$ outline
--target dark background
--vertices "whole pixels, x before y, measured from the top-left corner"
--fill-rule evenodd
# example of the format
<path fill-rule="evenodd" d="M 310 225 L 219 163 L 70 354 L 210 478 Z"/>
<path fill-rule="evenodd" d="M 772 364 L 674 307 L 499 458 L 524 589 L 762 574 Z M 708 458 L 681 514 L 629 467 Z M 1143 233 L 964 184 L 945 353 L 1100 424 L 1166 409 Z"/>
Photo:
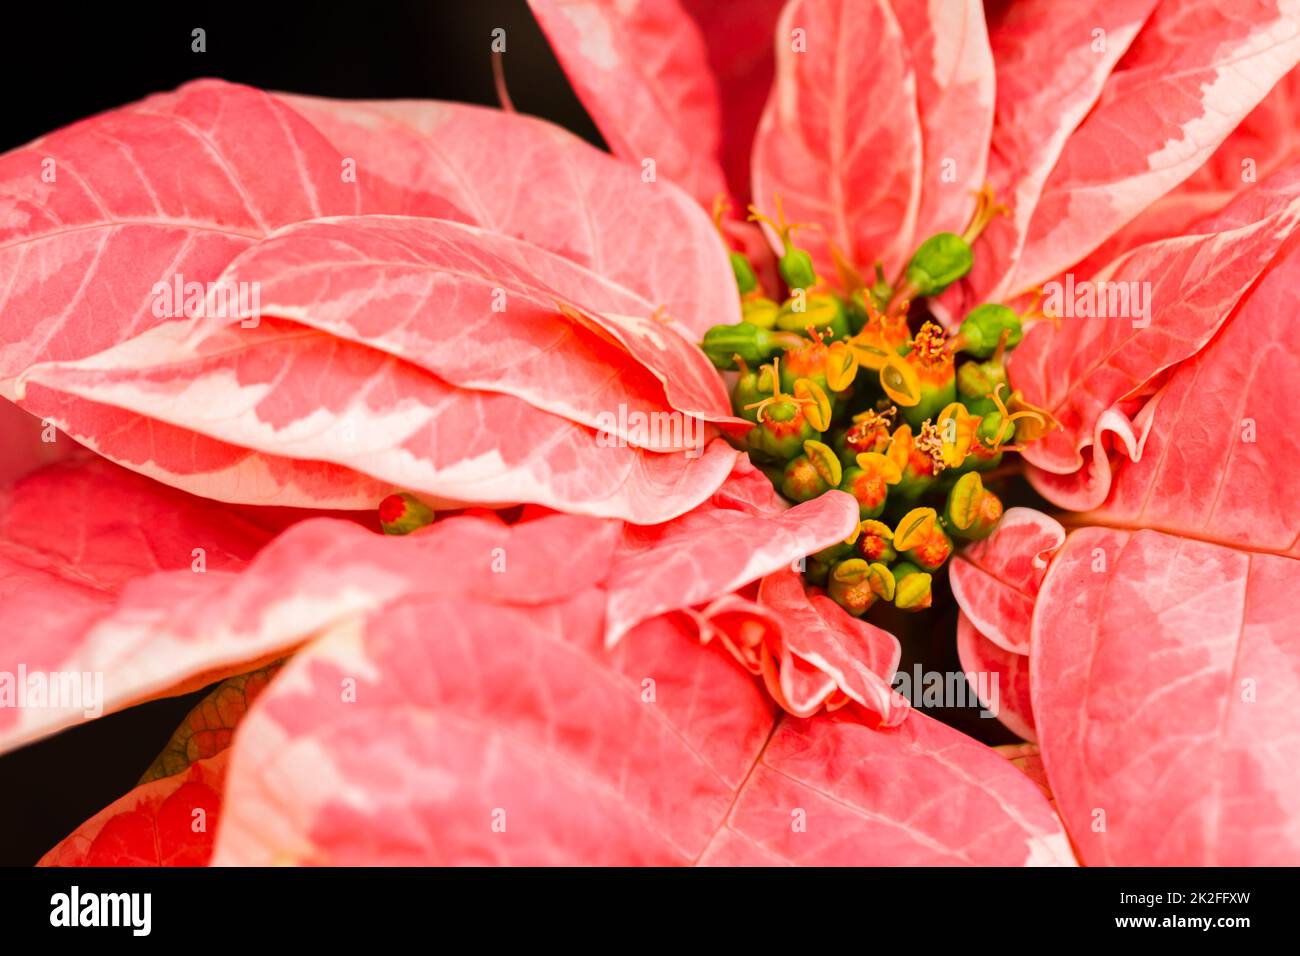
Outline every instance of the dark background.
<path fill-rule="evenodd" d="M 75 7 L 43 23 L 43 35 L 22 29 L 10 20 L 0 40 L 0 86 L 5 92 L 0 122 L 0 152 L 76 120 L 207 75 L 264 88 L 343 98 L 432 98 L 492 105 L 497 103 L 489 50 L 492 29 L 506 29 L 505 77 L 515 109 L 555 121 L 599 146 L 603 142 L 569 86 L 523 0 L 460 3 L 430 1 L 366 3 L 187 4 L 184 10 L 147 4 Z M 155 702 L 76 727 L 0 758 L 0 865 L 30 865 L 79 824 L 131 789 L 203 691 L 185 697 Z M 898 626 L 904 642 L 903 669 L 920 659 L 930 670 L 958 669 L 954 647 L 955 615 L 943 580 L 936 589 L 936 604 L 950 609 L 879 624 Z M 929 711 L 990 743 L 1011 742 L 1014 738 L 992 719 L 981 719 L 972 711 Z M 192 29 L 206 29 L 206 53 L 191 52 Z"/>
<path fill-rule="evenodd" d="M 421 2 L 319 2 L 73 5 L 62 17 L 40 16 L 43 33 L 23 29 L 8 19 L 0 37 L 0 73 L 6 85 L 0 116 L 0 150 L 7 150 L 78 119 L 208 75 L 269 89 L 344 98 L 433 98 L 496 105 L 489 51 L 492 30 L 500 26 L 507 33 L 506 75 L 514 105 L 520 111 L 548 118 L 601 145 L 600 137 L 571 90 L 523 0 L 425 0 Z M 206 29 L 207 53 L 191 52 L 192 29 Z"/>

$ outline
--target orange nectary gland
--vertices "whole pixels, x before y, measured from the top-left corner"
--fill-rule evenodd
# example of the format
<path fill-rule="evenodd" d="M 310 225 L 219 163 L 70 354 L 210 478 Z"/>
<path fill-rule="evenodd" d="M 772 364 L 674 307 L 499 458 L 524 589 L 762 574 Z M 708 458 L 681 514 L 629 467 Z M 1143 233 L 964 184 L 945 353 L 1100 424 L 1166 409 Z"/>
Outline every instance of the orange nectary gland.
<path fill-rule="evenodd" d="M 941 566 L 952 553 L 952 545 L 946 535 L 938 528 L 925 539 L 915 546 L 911 550 L 924 565 L 932 568 Z"/>
<path fill-rule="evenodd" d="M 887 547 L 886 541 L 878 535 L 864 534 L 857 539 L 856 548 L 861 557 L 868 561 L 876 561 L 881 559 L 885 552 Z"/>
<path fill-rule="evenodd" d="M 846 589 L 845 595 L 847 602 L 851 605 L 858 608 L 868 608 L 875 601 L 875 595 L 871 590 L 868 582 L 865 580 Z"/>
<path fill-rule="evenodd" d="M 887 481 L 880 475 L 868 471 L 857 477 L 852 483 L 852 494 L 860 503 L 869 508 L 876 508 L 884 505 L 888 492 Z"/>

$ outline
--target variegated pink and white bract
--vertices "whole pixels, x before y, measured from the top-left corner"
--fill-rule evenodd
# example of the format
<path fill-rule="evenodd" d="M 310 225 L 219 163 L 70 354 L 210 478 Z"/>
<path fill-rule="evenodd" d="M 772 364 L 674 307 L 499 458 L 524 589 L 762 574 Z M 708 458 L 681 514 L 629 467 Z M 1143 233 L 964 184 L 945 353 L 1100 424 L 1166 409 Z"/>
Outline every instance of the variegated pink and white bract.
<path fill-rule="evenodd" d="M 1300 861 L 1300 736 L 1288 703 L 1297 689 L 1300 623 L 1287 596 L 1300 584 L 1300 527 L 1291 489 L 1300 451 L 1290 386 L 1300 381 L 1296 290 L 1300 171 L 1296 134 L 1300 7 L 1290 1 L 1116 0 L 1087 4 L 961 0 L 793 0 L 765 19 L 754 10 L 747 31 L 773 33 L 772 90 L 754 133 L 749 179 L 727 175 L 734 199 L 767 205 L 778 192 L 790 219 L 822 226 L 799 235 L 825 275 L 837 275 L 832 247 L 864 273 L 878 261 L 890 277 L 920 241 L 939 230 L 960 231 L 973 209 L 972 191 L 985 181 L 1010 208 L 977 242 L 974 271 L 934 305 L 949 323 L 982 301 L 1020 302 L 1052 279 L 1149 283 L 1147 320 L 1066 318 L 1032 328 L 1011 359 L 1010 383 L 1064 426 L 1025 448 L 1033 485 L 1052 503 L 1081 516 L 1010 510 L 993 537 L 958 555 L 950 579 L 963 611 L 957 639 L 964 668 L 1000 676 L 1000 718 L 1018 735 L 1038 742 L 1046 778 L 1083 862 L 1124 864 L 1256 864 Z M 736 142 L 727 50 L 748 62 L 749 40 L 715 32 L 696 4 L 531 0 L 576 88 L 617 155 L 658 157 L 660 170 L 686 184 L 714 181 L 729 157 L 700 150 L 681 168 L 664 141 L 719 142 L 701 118 L 723 116 L 723 140 Z M 647 110 L 624 125 L 612 73 L 662 102 L 692 102 L 667 129 Z M 622 38 L 635 34 L 638 47 L 692 51 L 697 77 L 686 81 L 661 58 L 626 56 Z M 573 43 L 573 31 L 583 23 L 601 25 Z"/>
<path fill-rule="evenodd" d="M 1062 829 L 1036 790 L 1010 765 L 944 726 L 917 716 L 890 689 L 898 641 L 805 592 L 796 577 L 745 597 L 739 590 L 848 535 L 857 505 L 838 493 L 793 509 L 719 436 L 734 425 L 723 384 L 693 342 L 703 327 L 738 312 L 724 249 L 698 205 L 667 182 L 647 188 L 636 170 L 535 119 L 444 103 L 333 103 L 206 81 L 74 125 L 2 158 L 3 372 L 7 457 L 0 564 L 4 673 L 103 673 L 103 711 L 185 691 L 293 655 L 240 730 L 233 751 L 200 756 L 184 772 L 143 783 L 47 853 L 47 864 L 159 864 L 217 862 L 821 862 L 825 861 L 1070 862 Z M 399 488 L 444 508 L 511 505 L 509 522 L 483 510 L 448 518 L 407 539 L 381 536 L 362 513 Z M 872 778 L 914 752 L 934 755 L 919 773 L 966 789 L 958 804 L 918 818 L 910 801 Z M 0 741 L 15 747 L 85 719 L 77 706 L 0 708 Z M 789 841 L 791 813 L 776 799 L 796 779 L 824 834 L 853 822 L 857 841 Z M 217 309 L 208 285 L 259 290 L 247 308 Z M 290 708 L 326 735 L 284 724 L 283 696 L 305 690 L 317 706 Z M 357 653 L 339 687 L 313 687 L 337 654 Z M 195 300 L 157 306 L 176 280 L 202 284 Z M 411 680 L 433 660 L 448 698 Z M 803 740 L 826 749 L 839 768 L 802 761 Z M 210 826 L 190 838 L 178 823 L 201 807 Z M 955 746 L 977 770 L 955 776 L 947 755 Z M 432 719 L 444 751 L 417 753 Z M 428 712 L 411 723 L 389 719 L 416 704 Z M 772 693 L 807 720 L 780 717 Z M 632 431 L 638 417 L 678 427 Z M 285 733 L 299 755 L 280 766 Z"/>
<path fill-rule="evenodd" d="M 1286 862 L 1300 858 L 1296 735 L 1285 702 L 1295 687 L 1295 517 L 1284 496 L 1286 467 L 1297 462 L 1294 415 L 1271 382 L 1296 380 L 1292 239 L 1300 207 L 1289 147 L 1251 123 L 1284 112 L 1300 42 L 1296 11 L 1254 4 L 1107 0 L 1076 19 L 1032 3 L 740 3 L 537 1 L 532 6 L 615 156 L 530 117 L 448 103 L 326 101 L 205 80 L 72 125 L 0 158 L 0 380 L 9 445 L 0 495 L 0 671 L 103 672 L 105 710 L 194 689 L 292 655 L 239 724 L 232 747 L 125 795 L 47 854 L 48 863 L 405 864 L 1055 864 L 1090 863 Z M 705 328 L 739 318 L 733 277 L 705 207 L 723 189 L 738 202 L 780 191 L 792 217 L 824 224 L 813 253 L 827 269 L 831 242 L 860 265 L 898 265 L 929 231 L 960 228 L 985 178 L 1013 205 L 978 248 L 980 267 L 942 306 L 1015 296 L 1095 255 L 1106 274 L 1156 282 L 1150 326 L 1032 328 L 1012 367 L 1013 382 L 1066 426 L 1028 454 L 1036 487 L 1075 516 L 1010 511 L 997 533 L 956 562 L 962 660 L 1003 675 L 999 717 L 1042 752 L 1011 760 L 911 708 L 891 688 L 899 642 L 804 587 L 790 565 L 855 528 L 857 503 L 836 491 L 791 509 L 723 436 L 736 428 L 723 382 L 693 343 Z M 396 489 L 457 513 L 405 538 L 381 536 L 363 514 Z M 15 747 L 85 719 L 76 708 L 0 708 L 0 742 Z M 1259 185 L 1238 183 L 1236 148 L 1256 151 Z M 176 824 L 199 805 L 216 823 L 192 840 Z M 219 309 L 224 288 L 257 289 L 258 303 Z M 158 308 L 177 276 L 201 289 Z M 758 230 L 735 221 L 728 234 L 756 249 Z"/>

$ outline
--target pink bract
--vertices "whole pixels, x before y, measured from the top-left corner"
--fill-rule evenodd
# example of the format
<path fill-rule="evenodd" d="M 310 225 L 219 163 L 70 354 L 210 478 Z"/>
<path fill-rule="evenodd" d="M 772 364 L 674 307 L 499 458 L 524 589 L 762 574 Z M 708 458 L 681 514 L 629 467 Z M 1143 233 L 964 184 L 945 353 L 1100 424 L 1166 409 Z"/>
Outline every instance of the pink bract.
<path fill-rule="evenodd" d="M 82 121 L 0 158 L 0 437 L 17 439 L 0 479 L 0 669 L 103 673 L 105 712 L 188 691 L 291 657 L 250 709 L 232 718 L 180 772 L 141 783 L 46 854 L 54 864 L 1051 864 L 1272 864 L 1300 860 L 1295 720 L 1300 522 L 1289 484 L 1300 454 L 1293 385 L 1299 381 L 1300 177 L 1295 137 L 1269 131 L 1294 112 L 1300 25 L 1297 0 L 1111 0 L 1085 5 L 929 0 L 743 2 L 535 0 L 530 4 L 613 156 L 535 118 L 446 102 L 338 102 L 203 80 Z M 1025 449 L 1031 483 L 1061 514 L 1017 508 L 952 563 L 962 668 L 999 676 L 998 717 L 1037 748 L 1000 753 L 926 716 L 892 689 L 901 643 L 803 584 L 797 563 L 855 530 L 859 505 L 836 490 L 791 508 L 726 437 L 738 433 L 725 383 L 696 344 L 705 329 L 741 317 L 726 247 L 706 212 L 720 194 L 734 209 L 720 231 L 769 275 L 775 251 L 738 210 L 780 195 L 822 273 L 896 271 L 927 235 L 964 228 L 985 181 L 1010 208 L 977 241 L 975 270 L 933 305 L 949 325 L 983 300 L 1022 304 L 1055 279 L 1150 282 L 1150 321 L 1065 319 L 1033 325 L 1011 361 L 1011 385 L 1062 425 Z M 0 709 L 0 748 L 19 746 L 93 716 L 71 708 Z M 399 490 L 453 513 L 403 538 L 376 533 L 373 509 Z M 228 311 L 208 283 L 258 291 Z M 197 808 L 220 829 L 183 832 Z M 205 286 L 171 302 L 176 279 Z"/>
<path fill-rule="evenodd" d="M 1296 815 L 1279 808 L 1294 787 L 1295 739 L 1270 706 L 1243 706 L 1256 672 L 1280 668 L 1274 706 L 1291 694 L 1285 676 L 1295 671 L 1294 625 L 1276 595 L 1300 581 L 1288 478 L 1300 457 L 1288 388 L 1300 375 L 1289 319 L 1295 316 L 1296 150 L 1292 127 L 1300 28 L 1295 4 L 1114 0 L 1085 7 L 1056 4 L 870 3 L 852 8 L 835 0 L 797 0 L 773 20 L 777 78 L 755 138 L 755 201 L 780 190 L 788 217 L 822 224 L 822 234 L 800 233 L 824 274 L 833 275 L 830 244 L 864 275 L 879 259 L 889 273 L 926 234 L 964 226 L 970 187 L 985 177 L 1011 213 L 993 221 L 977 243 L 973 274 L 946 293 L 934 310 L 949 323 L 983 300 L 1026 302 L 1036 287 L 1053 280 L 1150 283 L 1147 321 L 1066 319 L 1033 327 L 1011 362 L 1011 384 L 1063 425 L 1025 448 L 1031 481 L 1052 504 L 1086 514 L 1050 517 L 1013 509 L 993 536 L 954 560 L 952 587 L 966 614 L 959 630 L 963 660 L 1013 681 L 1011 725 L 1027 737 L 1036 721 L 1046 773 L 1086 863 L 1294 862 Z M 549 24 L 561 0 L 533 0 L 580 95 L 597 116 L 604 109 L 590 59 Z M 962 147 L 988 144 L 942 176 L 932 163 L 945 133 Z M 1176 820 L 1186 836 L 1154 837 L 1157 820 Z M 1109 829 L 1098 831 L 1088 814 L 1109 805 Z M 606 7 L 606 27 L 625 25 Z M 652 153 L 643 127 L 639 150 Z"/>
<path fill-rule="evenodd" d="M 635 170 L 542 123 L 451 104 L 330 105 L 204 80 L 71 126 L 0 159 L 0 181 L 13 211 L 1 233 L 0 270 L 8 288 L 0 337 L 0 391 L 105 456 L 177 487 L 228 501 L 313 507 L 373 507 L 393 483 L 442 502 L 538 503 L 650 523 L 678 515 L 706 498 L 723 481 L 736 456 L 712 437 L 730 417 L 722 385 L 688 336 L 738 311 L 724 253 L 706 216 L 669 184 L 645 190 Z M 622 421 L 638 412 L 680 419 L 678 448 L 662 447 L 597 421 L 596 406 Z M 254 309 L 251 293 L 230 310 L 183 290 L 188 281 L 266 292 Z M 507 135 L 530 145 L 530 162 L 480 167 L 484 145 Z M 545 202 L 533 208 L 501 208 L 492 201 L 537 174 L 546 176 Z M 212 384 L 189 383 L 190 407 L 165 390 L 166 377 L 212 361 Z M 243 420 L 204 418 L 218 393 L 249 407 Z M 431 434 L 431 418 L 484 437 L 477 448 Z M 637 270 L 626 256 L 641 241 L 666 252 Z M 463 170 L 478 166 L 492 187 L 463 189 Z M 61 186 L 39 177 L 44 157 L 66 172 Z M 706 465 L 692 469 L 680 453 L 683 441 Z M 336 367 L 339 380 L 323 384 L 311 372 Z M 263 316 L 289 335 L 258 334 Z M 376 452 L 402 463 L 370 468 Z M 495 157 L 519 156 L 518 149 L 496 148 Z M 191 210 L 192 195 L 202 195 L 205 210 Z M 290 101 L 321 120 L 319 130 Z M 402 173 L 419 164 L 419 181 Z M 270 380 L 285 394 L 266 395 Z"/>

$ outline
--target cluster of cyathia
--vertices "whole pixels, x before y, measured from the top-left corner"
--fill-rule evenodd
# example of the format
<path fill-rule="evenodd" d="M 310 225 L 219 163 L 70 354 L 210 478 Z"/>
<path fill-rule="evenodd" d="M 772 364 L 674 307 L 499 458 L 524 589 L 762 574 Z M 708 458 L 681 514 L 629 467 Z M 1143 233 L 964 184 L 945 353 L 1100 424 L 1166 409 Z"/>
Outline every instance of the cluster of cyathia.
<path fill-rule="evenodd" d="M 877 264 L 874 283 L 866 284 L 845 267 L 836 288 L 816 273 L 811 257 L 792 240 L 797 224 L 786 224 L 778 197 L 776 221 L 751 208 L 751 217 L 774 227 L 785 248 L 777 264 L 788 295 L 781 303 L 769 296 L 743 253 L 731 253 L 742 304 L 742 322 L 710 328 L 701 345 L 717 367 L 738 372 L 730 393 L 734 412 L 753 423 L 742 444 L 787 499 L 801 503 L 834 488 L 851 494 L 859 503 L 860 523 L 851 538 L 808 557 L 805 574 L 851 614 L 861 615 L 879 599 L 909 611 L 930 606 L 932 573 L 943 567 L 958 542 L 988 537 L 1002 516 L 1002 503 L 982 479 L 1001 464 L 1003 455 L 1040 436 L 1054 421 L 1007 387 L 1006 356 L 1022 339 L 1022 316 L 1005 304 L 987 303 L 970 310 L 952 336 L 913 303 L 938 295 L 969 272 L 973 263 L 972 243 L 999 209 L 986 189 L 964 234 L 938 233 L 921 244 L 892 284 Z"/>

